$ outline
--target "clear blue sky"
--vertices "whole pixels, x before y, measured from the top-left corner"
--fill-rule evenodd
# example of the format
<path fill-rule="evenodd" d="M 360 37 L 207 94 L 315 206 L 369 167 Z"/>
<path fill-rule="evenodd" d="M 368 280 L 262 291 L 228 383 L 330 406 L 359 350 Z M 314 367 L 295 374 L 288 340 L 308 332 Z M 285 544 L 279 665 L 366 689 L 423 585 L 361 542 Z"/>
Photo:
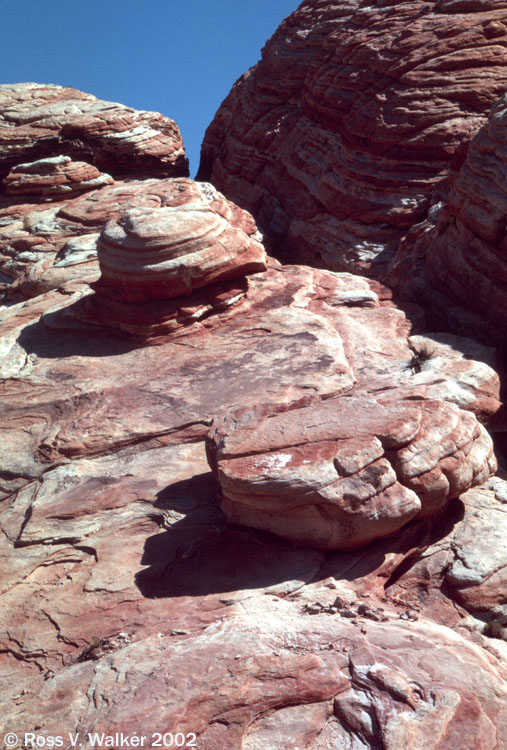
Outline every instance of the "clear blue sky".
<path fill-rule="evenodd" d="M 0 83 L 11 83 L 28 81 L 69 85 L 108 100 L 118 101 L 134 108 L 158 111 L 176 120 L 182 132 L 193 176 L 198 167 L 200 145 L 206 128 L 236 79 L 259 59 L 261 48 L 283 19 L 299 5 L 299 0 L 0 0 Z"/>

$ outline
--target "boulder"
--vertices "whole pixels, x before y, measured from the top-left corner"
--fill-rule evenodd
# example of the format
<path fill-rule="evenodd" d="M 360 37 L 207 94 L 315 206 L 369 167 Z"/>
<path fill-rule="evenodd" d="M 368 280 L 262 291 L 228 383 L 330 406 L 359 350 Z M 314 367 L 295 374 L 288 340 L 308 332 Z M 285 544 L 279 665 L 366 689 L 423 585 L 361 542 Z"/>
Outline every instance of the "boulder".
<path fill-rule="evenodd" d="M 351 549 L 394 532 L 415 517 L 435 513 L 451 498 L 456 497 L 471 486 L 483 484 L 497 468 L 490 437 L 471 413 L 462 411 L 455 405 L 427 400 L 416 401 L 390 400 L 384 397 L 375 399 L 362 394 L 359 398 L 349 395 L 280 414 L 230 413 L 211 430 L 209 442 L 209 457 L 222 489 L 222 510 L 231 522 L 271 531 L 285 538 L 325 549 Z"/>

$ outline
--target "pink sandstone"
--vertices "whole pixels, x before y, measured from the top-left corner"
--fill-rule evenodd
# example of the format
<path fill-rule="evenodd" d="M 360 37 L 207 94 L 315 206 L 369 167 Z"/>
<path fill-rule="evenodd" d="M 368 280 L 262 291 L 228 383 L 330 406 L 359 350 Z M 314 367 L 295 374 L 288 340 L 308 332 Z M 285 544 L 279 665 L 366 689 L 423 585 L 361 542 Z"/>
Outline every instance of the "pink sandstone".
<path fill-rule="evenodd" d="M 425 218 L 436 194 L 446 191 L 446 178 L 461 166 L 472 138 L 486 121 L 491 106 L 507 86 L 507 4 L 503 2 L 434 2 L 418 1 L 363 3 L 358 0 L 336 3 L 324 0 L 306 0 L 285 20 L 264 47 L 261 61 L 237 81 L 206 132 L 198 178 L 212 181 L 225 195 L 252 212 L 280 255 L 292 262 L 300 261 L 332 269 L 351 270 L 383 277 L 403 235 L 411 226 Z"/>
<path fill-rule="evenodd" d="M 84 748 L 91 748 L 87 733 L 195 732 L 198 748 L 322 750 L 335 747 L 445 750 L 446 747 L 497 750 L 507 743 L 505 565 L 501 544 L 507 483 L 498 477 L 462 493 L 492 469 L 491 442 L 484 429 L 499 411 L 499 381 L 493 351 L 457 335 L 416 335 L 405 315 L 378 295 L 380 286 L 348 274 L 284 265 L 265 257 L 251 217 L 211 188 L 180 177 L 154 179 L 150 173 L 48 203 L 4 196 L 0 215 L 2 271 L 7 279 L 8 303 L 0 312 L 0 670 L 1 733 L 78 734 Z M 203 444 L 211 424 L 239 415 L 231 440 L 243 431 L 250 414 L 334 433 L 320 443 L 323 468 L 342 428 L 354 432 L 343 438 L 337 464 L 345 473 L 382 448 L 378 480 L 396 474 L 393 495 L 424 504 L 431 513 L 403 517 L 407 523 L 357 550 L 325 551 L 297 545 L 257 529 L 227 524 L 219 503 L 221 489 L 209 470 Z M 217 270 L 227 268 L 226 257 L 240 275 L 221 281 L 207 276 L 208 265 L 191 266 L 194 276 L 205 284 L 177 297 L 157 297 L 156 285 L 142 284 L 142 300 L 118 300 L 123 281 L 111 270 L 108 241 L 103 262 L 106 282 L 97 283 L 104 240 L 126 228 L 132 214 L 142 240 L 133 243 L 138 264 L 147 252 L 175 252 L 192 258 L 192 249 L 217 239 L 210 227 L 223 226 L 224 251 L 212 254 Z M 305 424 L 303 417 L 355 404 L 348 425 L 338 419 Z M 179 239 L 155 220 L 168 210 L 179 226 L 188 229 L 188 205 L 199 221 Z M 301 472 L 299 482 L 320 482 L 319 469 L 313 454 L 309 472 Z M 311 434 L 299 450 L 312 452 L 316 444 Z M 254 247 L 256 267 L 241 265 Z M 357 498 L 375 474 L 368 467 Z M 262 427 L 255 448 L 266 444 Z M 283 483 L 283 472 L 273 476 L 274 486 Z"/>

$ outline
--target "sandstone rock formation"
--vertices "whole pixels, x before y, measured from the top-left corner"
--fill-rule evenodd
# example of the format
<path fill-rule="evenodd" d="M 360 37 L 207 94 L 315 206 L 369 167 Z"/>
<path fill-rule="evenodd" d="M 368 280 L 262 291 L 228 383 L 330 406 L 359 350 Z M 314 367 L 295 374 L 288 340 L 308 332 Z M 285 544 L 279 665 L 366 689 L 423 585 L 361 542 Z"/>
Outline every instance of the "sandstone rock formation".
<path fill-rule="evenodd" d="M 145 735 L 145 746 L 156 744 L 155 732 L 179 734 L 203 750 L 227 747 L 254 750 L 355 748 L 501 748 L 507 744 L 505 553 L 502 543 L 507 485 L 498 475 L 473 488 L 492 471 L 491 441 L 484 430 L 499 409 L 499 380 L 494 370 L 495 352 L 468 339 L 446 334 L 418 335 L 377 284 L 357 276 L 267 261 L 252 218 L 206 184 L 147 171 L 125 180 L 103 163 L 86 161 L 116 181 L 102 187 L 48 195 L 6 192 L 14 177 L 3 181 L 0 238 L 7 304 L 0 310 L 0 531 L 0 703 L 0 734 L 63 737 L 63 748 L 71 750 L 70 731 L 85 749 L 107 745 L 87 733 Z M 274 423 L 303 443 L 282 448 L 291 455 L 290 493 L 324 493 L 325 471 L 343 471 L 348 503 L 378 514 L 358 550 L 330 551 L 294 544 L 262 530 L 227 523 L 228 477 L 235 493 L 243 480 L 282 499 L 290 461 L 276 461 L 281 433 L 267 429 Z M 6 170 L 28 184 L 43 186 L 44 167 L 18 167 L 48 158 L 73 170 L 84 154 L 26 152 Z M 209 469 L 204 443 L 211 427 L 218 439 L 215 461 L 220 457 L 220 486 Z M 8 87 L 15 100 L 53 87 Z M 97 101 L 76 92 L 78 102 Z"/>
<path fill-rule="evenodd" d="M 113 176 L 130 175 L 175 176 L 188 174 L 188 165 L 178 127 L 174 121 L 158 113 L 138 111 L 120 104 L 100 100 L 91 95 L 71 88 L 45 84 L 28 83 L 11 85 L 0 85 L 0 180 L 15 166 L 24 162 L 32 162 L 42 158 L 67 155 L 74 161 L 84 161 Z"/>
<path fill-rule="evenodd" d="M 188 165 L 179 131 L 175 122 L 157 113 L 140 112 L 119 104 L 104 101 L 71 88 L 30 83 L 0 86 L 0 178 L 2 185 L 0 196 L 0 289 L 11 303 L 56 288 L 75 288 L 75 283 L 96 281 L 99 273 L 96 257 L 96 239 L 106 220 L 119 217 L 123 208 L 141 188 L 131 178 L 140 177 L 149 193 L 150 185 L 146 178 L 157 176 L 187 176 Z M 75 200 L 76 196 L 84 192 L 83 201 Z M 97 193 L 102 186 L 106 192 Z"/>
<path fill-rule="evenodd" d="M 349 549 L 394 532 L 415 517 L 436 513 L 449 498 L 456 497 L 473 485 L 481 485 L 497 468 L 490 437 L 469 412 L 462 412 L 454 405 L 431 401 L 405 402 L 384 397 L 377 400 L 363 394 L 357 398 L 349 396 L 281 414 L 269 414 L 259 419 L 252 414 L 232 414 L 213 434 L 215 444 L 211 451 L 224 497 L 222 508 L 229 521 L 275 532 L 284 537 L 322 548 Z"/>
<path fill-rule="evenodd" d="M 505 344 L 507 320 L 507 300 L 505 286 L 507 279 L 507 192 L 504 182 L 506 161 L 505 146 L 507 139 L 507 102 L 504 98 L 497 106 L 486 124 L 476 136 L 449 196 L 448 202 L 441 207 L 429 232 L 425 233 L 422 257 L 422 277 L 427 279 L 431 286 L 480 318 L 482 333 Z M 442 299 L 435 300 L 428 295 L 430 303 L 442 317 Z M 413 259 L 418 260 L 416 251 Z"/>
<path fill-rule="evenodd" d="M 357 0 L 335 3 L 324 0 L 306 0 L 286 19 L 265 46 L 261 61 L 239 79 L 218 111 L 206 134 L 198 178 L 212 181 L 225 195 L 251 211 L 285 258 L 333 269 L 347 269 L 383 277 L 402 237 L 412 225 L 424 219 L 432 203 L 446 194 L 448 177 L 461 165 L 473 136 L 485 122 L 492 104 L 507 89 L 507 2 L 413 1 L 364 3 Z"/>
<path fill-rule="evenodd" d="M 104 174 L 91 165 L 84 162 L 74 162 L 70 157 L 62 155 L 38 160 L 30 163 L 16 165 L 3 180 L 3 186 L 6 193 L 12 195 L 35 195 L 46 196 L 66 194 L 101 187 L 114 182 L 110 175 Z"/>

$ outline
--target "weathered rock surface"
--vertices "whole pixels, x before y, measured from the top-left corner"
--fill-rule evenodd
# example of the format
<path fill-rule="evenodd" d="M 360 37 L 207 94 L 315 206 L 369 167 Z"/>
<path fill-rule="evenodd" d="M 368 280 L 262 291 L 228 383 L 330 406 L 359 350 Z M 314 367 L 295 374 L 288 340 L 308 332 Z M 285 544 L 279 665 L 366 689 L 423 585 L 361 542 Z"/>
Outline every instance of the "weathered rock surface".
<path fill-rule="evenodd" d="M 254 413 L 230 414 L 212 433 L 210 452 L 223 492 L 222 508 L 229 521 L 271 531 L 287 538 L 327 549 L 350 549 L 395 531 L 415 517 L 436 512 L 449 498 L 456 497 L 471 486 L 482 484 L 497 469 L 491 439 L 470 412 L 462 412 L 454 405 L 426 400 L 420 402 L 369 398 L 363 395 L 329 400 L 321 404 L 279 414 L 264 414 L 259 419 Z"/>
<path fill-rule="evenodd" d="M 5 293 L 10 303 L 53 289 L 64 288 L 74 291 L 77 284 L 94 282 L 100 276 L 95 253 L 97 237 L 107 220 L 119 218 L 124 208 L 140 190 L 141 180 L 148 195 L 154 176 L 186 176 L 189 168 L 176 122 L 157 113 L 140 112 L 119 104 L 103 101 L 75 89 L 39 84 L 0 85 L 0 177 L 2 184 L 0 195 L 0 293 Z M 79 202 L 79 195 L 84 192 L 83 201 Z"/>
<path fill-rule="evenodd" d="M 121 741 L 95 741 L 88 732 L 146 736 L 145 747 L 155 744 L 154 732 L 182 732 L 201 749 L 352 748 L 501 748 L 507 745 L 504 573 L 506 568 L 501 541 L 507 492 L 500 478 L 459 494 L 491 470 L 490 442 L 483 429 L 499 409 L 499 383 L 492 350 L 453 335 L 415 336 L 405 315 L 377 295 L 379 287 L 360 277 L 267 261 L 250 217 L 207 186 L 180 177 L 155 179 L 146 173 L 122 182 L 112 169 L 115 183 L 76 195 L 2 198 L 2 263 L 10 283 L 7 304 L 0 312 L 0 538 L 0 704 L 0 736 L 15 731 L 23 743 L 25 732 L 62 737 L 65 750 L 76 731 L 83 748 L 115 746 Z M 357 550 L 330 552 L 287 542 L 263 531 L 228 524 L 220 507 L 221 488 L 209 470 L 203 443 L 211 424 L 230 423 L 231 412 L 239 417 L 230 439 L 245 433 L 248 415 L 263 417 L 247 439 L 265 449 L 265 426 L 275 420 L 307 427 L 300 455 L 318 445 L 309 432 L 332 431 L 319 446 L 322 469 L 330 465 L 327 449 L 345 429 L 340 464 L 347 473 L 369 455 L 396 475 L 392 495 L 415 505 L 426 503 L 432 514 L 402 512 L 402 528 Z M 172 283 L 157 285 L 175 254 L 190 268 L 188 293 L 171 298 Z M 314 454 L 308 471 L 300 474 L 302 484 L 322 481 Z M 348 427 L 339 416 L 341 408 L 355 404 Z M 124 278 L 124 260 L 131 248 L 135 263 Z M 325 419 L 306 424 L 301 416 L 323 412 Z M 156 337 L 139 342 L 139 332 L 156 328 Z M 131 274 L 137 274 L 141 294 L 136 295 Z M 122 301 L 126 283 L 134 299 Z M 19 164 L 47 157 L 34 153 Z M 351 491 L 361 499 L 359 479 Z"/>
<path fill-rule="evenodd" d="M 174 121 L 158 113 L 138 111 L 120 104 L 105 101 L 72 88 L 45 84 L 28 83 L 0 86 L 0 180 L 14 167 L 24 162 L 33 162 L 42 158 L 67 155 L 74 161 L 84 161 L 115 177 L 126 174 L 131 175 L 173 176 L 188 175 L 188 165 L 178 127 Z"/>
<path fill-rule="evenodd" d="M 424 238 L 424 252 L 422 256 L 424 275 L 433 288 L 479 317 L 480 323 L 474 326 L 489 338 L 505 344 L 507 320 L 507 297 L 506 292 L 507 270 L 507 191 L 504 181 L 506 164 L 507 122 L 507 102 L 504 98 L 497 106 L 486 124 L 479 132 L 474 140 L 449 196 L 447 204 L 443 205 L 435 218 L 435 222 Z M 429 301 L 442 318 L 444 313 L 442 301 L 427 294 Z M 414 260 L 419 260 L 415 251 Z"/>
<path fill-rule="evenodd" d="M 251 211 L 285 257 L 330 268 L 383 275 L 402 237 L 413 224 L 423 220 L 439 192 L 445 195 L 447 178 L 461 165 L 473 136 L 485 122 L 492 104 L 507 88 L 507 2 L 378 2 L 305 0 L 266 43 L 261 61 L 239 79 L 209 126 L 203 146 L 199 179 L 211 180 L 225 195 Z"/>
<path fill-rule="evenodd" d="M 189 294 L 194 290 L 216 282 L 264 270 L 266 266 L 264 249 L 251 216 L 228 202 L 208 185 L 182 181 L 168 183 L 169 193 L 167 204 L 149 210 L 142 206 L 130 208 L 116 220 L 109 221 L 98 240 L 98 254 L 101 276 L 95 287 L 103 294 L 131 302 L 140 302 L 155 299 L 166 299 Z"/>
<path fill-rule="evenodd" d="M 40 195 L 45 196 L 58 195 L 79 192 L 100 187 L 114 182 L 111 176 L 103 173 L 85 162 L 74 162 L 70 157 L 62 155 L 38 160 L 34 162 L 16 165 L 3 180 L 3 186 L 6 193 L 10 195 Z"/>

